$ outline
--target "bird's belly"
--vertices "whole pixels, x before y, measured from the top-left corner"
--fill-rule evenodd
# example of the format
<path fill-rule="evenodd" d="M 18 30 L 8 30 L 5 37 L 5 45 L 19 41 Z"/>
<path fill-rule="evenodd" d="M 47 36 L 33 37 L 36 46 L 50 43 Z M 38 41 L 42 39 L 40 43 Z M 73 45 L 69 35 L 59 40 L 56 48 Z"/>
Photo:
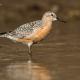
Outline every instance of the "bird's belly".
<path fill-rule="evenodd" d="M 41 28 L 35 33 L 33 39 L 34 37 L 34 42 L 36 42 L 41 40 L 46 37 L 49 32 L 50 32 L 51 28 L 52 27 L 44 27 L 42 28 Z"/>
<path fill-rule="evenodd" d="M 28 43 L 32 42 L 34 41 L 30 38 L 24 38 L 20 39 L 20 38 L 16 40 L 17 42 Z"/>

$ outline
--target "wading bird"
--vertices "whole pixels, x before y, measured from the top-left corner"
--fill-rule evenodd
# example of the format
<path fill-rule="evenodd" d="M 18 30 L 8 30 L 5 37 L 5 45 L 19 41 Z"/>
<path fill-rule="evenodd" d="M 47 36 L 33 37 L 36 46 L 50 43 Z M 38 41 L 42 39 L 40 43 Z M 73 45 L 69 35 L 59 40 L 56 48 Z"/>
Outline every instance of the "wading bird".
<path fill-rule="evenodd" d="M 28 50 L 29 60 L 31 60 L 32 56 L 31 52 L 31 48 L 32 44 L 36 43 L 43 39 L 44 39 L 44 36 L 45 38 L 50 31 L 52 27 L 52 22 L 58 20 L 62 22 L 66 22 L 64 21 L 63 21 L 59 18 L 58 18 L 54 12 L 50 11 L 46 12 L 43 14 L 43 16 L 41 20 L 39 20 L 27 23 L 22 25 L 16 29 L 12 31 L 6 32 L 4 32 L 0 33 L 0 37 L 5 37 L 17 42 L 20 42 L 26 44 L 28 46 Z"/>

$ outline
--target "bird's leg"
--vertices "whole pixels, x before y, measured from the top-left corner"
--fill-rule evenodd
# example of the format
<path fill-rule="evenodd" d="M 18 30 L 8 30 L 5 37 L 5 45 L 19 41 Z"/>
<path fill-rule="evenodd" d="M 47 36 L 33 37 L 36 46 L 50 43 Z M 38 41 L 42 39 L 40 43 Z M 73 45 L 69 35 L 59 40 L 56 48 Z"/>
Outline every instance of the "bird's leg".
<path fill-rule="evenodd" d="M 31 46 L 29 46 L 28 49 L 29 60 L 33 59 L 32 58 Z"/>
<path fill-rule="evenodd" d="M 32 42 L 30 43 L 28 43 L 28 53 L 29 59 L 31 62 L 32 58 L 32 54 L 31 50 Z"/>

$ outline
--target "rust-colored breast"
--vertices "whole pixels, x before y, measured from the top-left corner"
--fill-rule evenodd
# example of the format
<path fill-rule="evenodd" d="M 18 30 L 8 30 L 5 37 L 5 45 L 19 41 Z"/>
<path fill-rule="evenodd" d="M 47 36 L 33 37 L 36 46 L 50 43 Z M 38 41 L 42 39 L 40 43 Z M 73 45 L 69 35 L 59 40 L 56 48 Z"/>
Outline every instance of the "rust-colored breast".
<path fill-rule="evenodd" d="M 51 24 L 48 23 L 45 25 L 36 32 L 34 36 L 34 42 L 40 41 L 41 40 L 46 37 L 49 32 L 50 32 L 51 28 Z"/>

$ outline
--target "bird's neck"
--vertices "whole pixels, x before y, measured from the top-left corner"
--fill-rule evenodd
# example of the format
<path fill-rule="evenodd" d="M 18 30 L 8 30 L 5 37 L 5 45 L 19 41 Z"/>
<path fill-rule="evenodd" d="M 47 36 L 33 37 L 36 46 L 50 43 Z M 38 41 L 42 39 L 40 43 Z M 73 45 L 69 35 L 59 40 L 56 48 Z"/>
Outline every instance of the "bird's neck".
<path fill-rule="evenodd" d="M 43 26 L 50 27 L 51 27 L 52 23 L 52 21 L 48 19 L 42 19 L 43 25 Z"/>

